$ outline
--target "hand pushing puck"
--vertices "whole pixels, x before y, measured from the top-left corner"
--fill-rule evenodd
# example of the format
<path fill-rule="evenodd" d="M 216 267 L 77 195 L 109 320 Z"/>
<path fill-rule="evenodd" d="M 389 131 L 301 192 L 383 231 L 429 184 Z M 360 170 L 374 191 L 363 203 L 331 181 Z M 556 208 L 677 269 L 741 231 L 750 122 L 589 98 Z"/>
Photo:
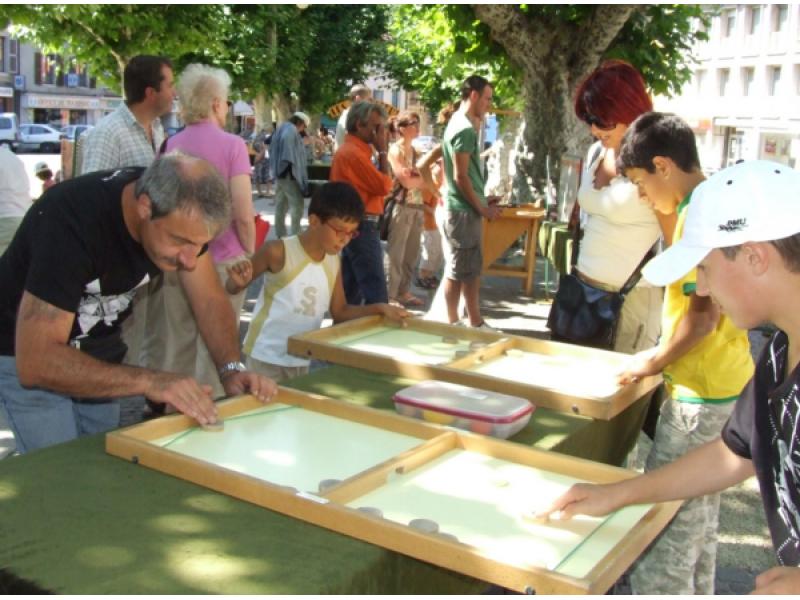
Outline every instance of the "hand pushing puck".
<path fill-rule="evenodd" d="M 201 425 L 202 429 L 209 432 L 222 432 L 224 429 L 224 420 L 219 419 L 214 422 Z"/>

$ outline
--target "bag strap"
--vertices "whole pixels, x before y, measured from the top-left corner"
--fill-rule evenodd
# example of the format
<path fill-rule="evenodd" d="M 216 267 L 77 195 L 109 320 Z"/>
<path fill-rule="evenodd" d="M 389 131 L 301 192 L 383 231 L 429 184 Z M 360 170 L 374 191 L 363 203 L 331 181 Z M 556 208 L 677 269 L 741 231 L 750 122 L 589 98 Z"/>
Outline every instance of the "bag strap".
<path fill-rule="evenodd" d="M 570 265 L 572 271 L 577 263 L 580 241 L 582 238 L 582 233 L 580 227 L 580 207 L 577 198 L 568 221 L 568 229 L 572 229 L 573 233 L 573 244 Z M 588 157 L 587 173 L 591 166 L 603 152 L 603 144 L 597 143 L 592 153 L 591 157 Z"/>
<path fill-rule="evenodd" d="M 652 248 L 649 249 L 634 271 L 626 281 L 620 290 L 619 294 L 623 298 L 634 288 L 641 278 L 641 272 L 644 267 L 655 254 L 656 252 L 656 248 L 659 242 L 657 241 Z"/>

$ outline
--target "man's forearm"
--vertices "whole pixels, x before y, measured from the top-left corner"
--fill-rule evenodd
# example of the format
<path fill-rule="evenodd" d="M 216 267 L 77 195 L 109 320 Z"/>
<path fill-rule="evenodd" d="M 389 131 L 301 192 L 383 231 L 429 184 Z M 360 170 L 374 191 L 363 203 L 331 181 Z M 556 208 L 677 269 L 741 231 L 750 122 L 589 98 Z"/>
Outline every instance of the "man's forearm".
<path fill-rule="evenodd" d="M 237 324 L 237 320 L 229 300 L 224 294 L 220 297 L 215 294 L 205 299 L 199 311 L 193 309 L 200 334 L 203 339 L 216 366 L 219 367 L 229 362 L 240 360 L 241 356 L 239 345 L 239 334 Z"/>
<path fill-rule="evenodd" d="M 35 387 L 47 389 L 69 396 L 87 398 L 110 398 L 145 394 L 152 385 L 156 377 L 156 372 L 146 369 L 101 361 L 75 348 L 65 345 L 53 345 L 44 350 L 35 359 L 27 359 L 23 356 L 17 356 L 17 366 L 21 384 L 26 387 Z"/>
<path fill-rule="evenodd" d="M 752 462 L 736 455 L 718 438 L 691 451 L 673 462 L 639 477 L 614 485 L 621 501 L 621 506 L 693 498 L 721 491 L 746 479 L 754 474 Z"/>

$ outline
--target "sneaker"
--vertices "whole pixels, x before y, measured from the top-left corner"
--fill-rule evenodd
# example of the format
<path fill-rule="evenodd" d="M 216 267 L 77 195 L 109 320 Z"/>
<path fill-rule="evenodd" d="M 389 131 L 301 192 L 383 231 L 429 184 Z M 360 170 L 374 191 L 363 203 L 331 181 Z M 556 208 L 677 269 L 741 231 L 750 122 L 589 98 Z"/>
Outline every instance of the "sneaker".
<path fill-rule="evenodd" d="M 478 325 L 473 327 L 473 328 L 478 329 L 495 332 L 496 332 L 500 331 L 488 325 L 485 320 L 481 320 L 483 321 Z"/>

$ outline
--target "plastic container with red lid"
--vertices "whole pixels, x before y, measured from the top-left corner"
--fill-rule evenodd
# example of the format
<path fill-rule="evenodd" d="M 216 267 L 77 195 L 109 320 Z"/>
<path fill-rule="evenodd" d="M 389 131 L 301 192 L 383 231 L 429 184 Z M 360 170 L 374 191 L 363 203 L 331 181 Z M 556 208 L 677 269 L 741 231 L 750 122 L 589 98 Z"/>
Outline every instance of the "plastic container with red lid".
<path fill-rule="evenodd" d="M 499 438 L 506 439 L 521 430 L 528 422 L 535 407 L 526 399 L 491 391 L 487 391 L 451 383 L 428 380 L 400 390 L 393 397 L 396 411 L 403 415 Z"/>

